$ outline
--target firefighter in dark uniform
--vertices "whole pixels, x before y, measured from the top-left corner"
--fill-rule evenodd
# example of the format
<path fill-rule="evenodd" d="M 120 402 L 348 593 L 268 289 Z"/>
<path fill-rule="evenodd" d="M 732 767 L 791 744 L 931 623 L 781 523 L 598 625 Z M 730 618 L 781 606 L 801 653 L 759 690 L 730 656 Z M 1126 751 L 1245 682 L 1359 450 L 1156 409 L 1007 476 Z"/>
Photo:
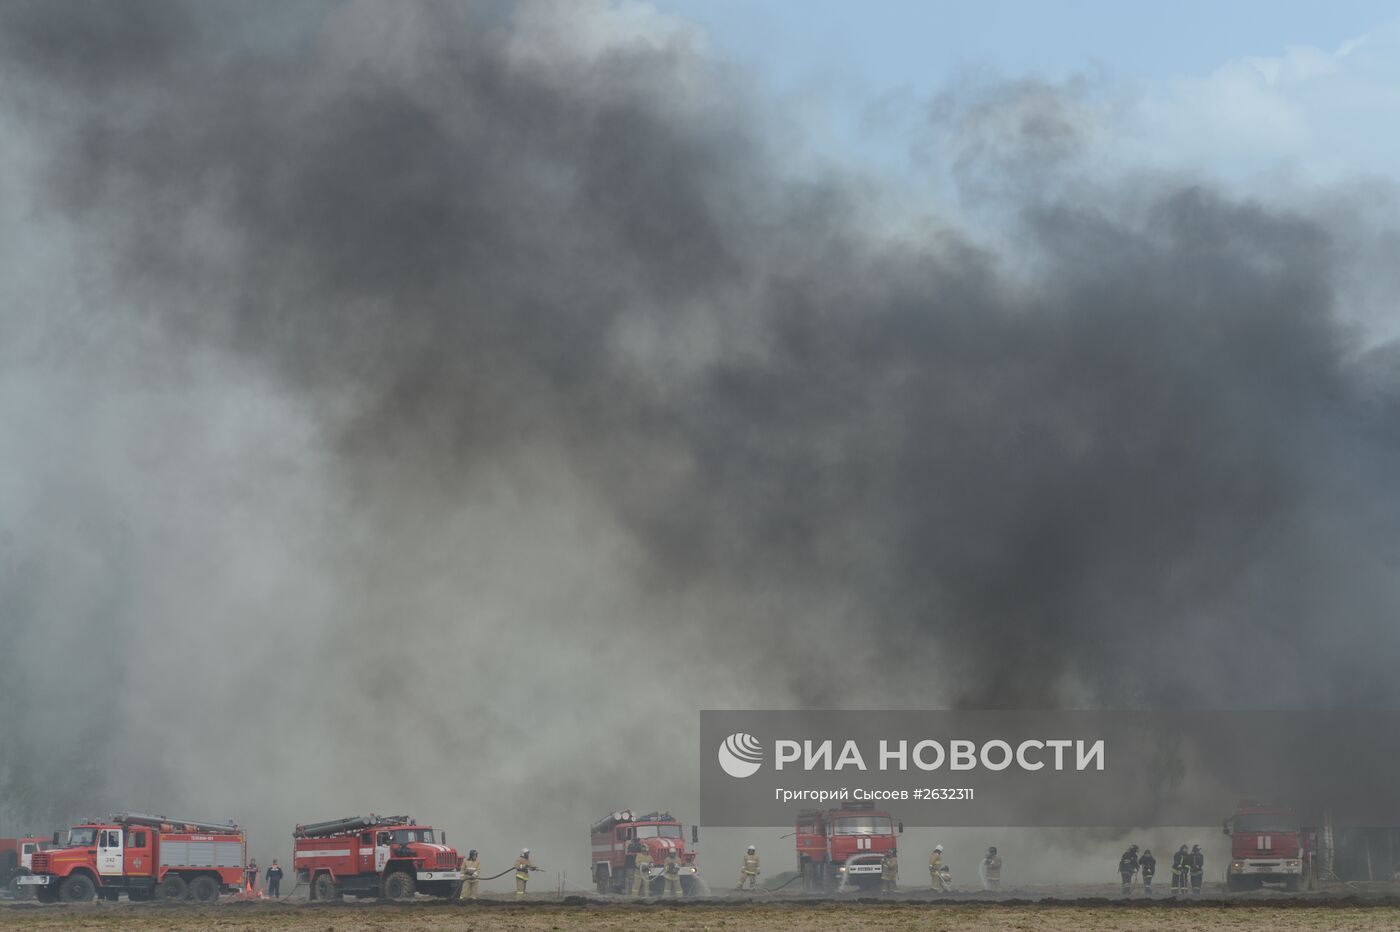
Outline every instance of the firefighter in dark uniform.
<path fill-rule="evenodd" d="M 1127 896 L 1131 895 L 1133 883 L 1139 866 L 1139 860 L 1136 845 L 1132 845 L 1121 855 L 1118 869 L 1122 883 L 1122 895 Z"/>
<path fill-rule="evenodd" d="M 259 871 L 256 860 L 252 858 L 245 869 L 246 883 L 246 888 L 247 892 L 251 893 L 255 892 L 258 879 Z"/>
<path fill-rule="evenodd" d="M 665 860 L 663 873 L 664 881 L 664 896 L 681 896 L 681 859 L 677 848 L 671 847 Z"/>
<path fill-rule="evenodd" d="M 1188 863 L 1191 889 L 1192 893 L 1199 896 L 1202 890 L 1205 858 L 1198 845 L 1193 845 L 1191 852 L 1188 856 Z"/>
<path fill-rule="evenodd" d="M 1149 848 L 1145 849 L 1139 861 L 1139 864 L 1143 880 L 1145 893 L 1150 896 L 1152 893 L 1152 884 L 1156 866 L 1156 861 Z"/>
<path fill-rule="evenodd" d="M 652 864 L 652 859 L 648 850 L 640 841 L 634 841 L 630 847 L 633 853 L 634 872 L 630 891 L 632 896 L 641 897 L 649 894 L 649 869 Z"/>
<path fill-rule="evenodd" d="M 1188 863 L 1189 855 L 1187 846 L 1183 844 L 1173 855 L 1171 889 L 1173 894 L 1185 892 L 1188 888 L 1189 867 Z"/>
<path fill-rule="evenodd" d="M 280 896 L 280 882 L 283 876 L 283 871 L 275 858 L 266 871 L 266 882 L 267 894 L 271 897 L 276 898 Z"/>

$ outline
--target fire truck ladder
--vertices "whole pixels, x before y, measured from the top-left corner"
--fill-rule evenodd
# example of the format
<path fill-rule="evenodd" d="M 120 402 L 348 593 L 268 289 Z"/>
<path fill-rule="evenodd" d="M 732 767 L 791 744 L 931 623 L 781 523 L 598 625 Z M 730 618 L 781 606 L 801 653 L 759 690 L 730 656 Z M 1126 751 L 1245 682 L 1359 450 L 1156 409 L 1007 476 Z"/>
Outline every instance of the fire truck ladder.
<path fill-rule="evenodd" d="M 372 813 L 366 816 L 358 816 L 301 825 L 297 825 L 294 830 L 294 838 L 313 838 L 353 832 L 363 829 L 390 826 L 414 825 L 417 823 L 409 816 L 379 816 Z"/>
<path fill-rule="evenodd" d="M 203 822 L 190 820 L 169 818 L 161 815 L 156 815 L 126 812 L 114 814 L 109 818 L 112 822 L 122 825 L 136 825 L 157 828 L 181 829 L 212 834 L 236 834 L 240 829 L 232 820 L 222 823 Z"/>

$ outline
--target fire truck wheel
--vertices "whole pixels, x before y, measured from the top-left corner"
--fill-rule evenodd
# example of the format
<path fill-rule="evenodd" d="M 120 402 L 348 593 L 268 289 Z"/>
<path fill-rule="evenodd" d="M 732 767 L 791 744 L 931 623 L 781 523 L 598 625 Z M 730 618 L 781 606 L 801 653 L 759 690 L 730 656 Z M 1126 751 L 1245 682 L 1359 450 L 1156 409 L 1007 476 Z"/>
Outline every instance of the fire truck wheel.
<path fill-rule="evenodd" d="M 23 885 L 19 884 L 19 877 L 29 872 L 21 871 L 22 872 L 11 878 L 7 886 L 9 894 L 12 898 L 18 900 L 27 899 L 33 896 L 34 887 L 29 885 Z"/>
<path fill-rule="evenodd" d="M 187 893 L 187 884 L 183 878 L 174 874 L 170 874 L 163 879 L 157 888 L 157 895 L 159 899 L 169 901 L 185 900 Z"/>
<path fill-rule="evenodd" d="M 415 880 L 412 875 L 404 871 L 395 871 L 384 880 L 384 895 L 387 899 L 396 900 L 405 900 L 412 899 L 415 894 Z"/>
<path fill-rule="evenodd" d="M 87 902 L 93 900 L 96 892 L 95 886 L 92 880 L 85 874 L 76 874 L 64 879 L 60 886 L 60 898 L 68 902 Z"/>
<path fill-rule="evenodd" d="M 609 877 L 607 871 L 600 868 L 595 873 L 595 878 L 596 892 L 600 895 L 606 895 L 610 892 L 609 887 Z"/>
<path fill-rule="evenodd" d="M 316 875 L 311 891 L 311 898 L 320 901 L 331 901 L 339 899 L 335 883 L 330 873 L 323 872 Z"/>
<path fill-rule="evenodd" d="M 206 875 L 202 875 L 193 879 L 188 886 L 189 896 L 198 902 L 208 904 L 216 902 L 219 896 L 219 885 L 214 879 Z"/>

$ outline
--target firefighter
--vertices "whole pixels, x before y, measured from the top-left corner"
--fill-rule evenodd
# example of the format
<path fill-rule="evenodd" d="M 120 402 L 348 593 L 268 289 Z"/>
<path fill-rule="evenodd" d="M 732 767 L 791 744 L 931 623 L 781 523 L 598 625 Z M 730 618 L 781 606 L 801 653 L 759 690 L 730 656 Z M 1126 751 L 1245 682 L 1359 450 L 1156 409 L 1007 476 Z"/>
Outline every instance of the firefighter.
<path fill-rule="evenodd" d="M 1001 877 L 1002 861 L 995 846 L 989 846 L 987 853 L 981 865 L 984 889 L 990 891 L 999 889 Z"/>
<path fill-rule="evenodd" d="M 1205 858 L 1198 845 L 1193 845 L 1187 860 L 1188 864 L 1191 890 L 1193 894 L 1199 896 L 1202 891 Z"/>
<path fill-rule="evenodd" d="M 642 897 L 649 893 L 649 869 L 653 862 L 647 848 L 639 841 L 634 841 L 630 847 L 633 853 L 633 860 L 634 870 L 631 888 L 631 895 L 635 897 Z"/>
<path fill-rule="evenodd" d="M 462 865 L 463 883 L 459 896 L 464 899 L 476 899 L 478 890 L 480 865 L 479 864 L 479 855 L 477 849 L 471 849 Z"/>
<path fill-rule="evenodd" d="M 1152 884 L 1156 866 L 1156 861 L 1149 848 L 1145 849 L 1142 854 L 1139 863 L 1144 885 L 1145 894 L 1150 896 L 1152 893 Z"/>
<path fill-rule="evenodd" d="M 881 865 L 881 892 L 896 892 L 898 871 L 897 849 L 893 848 L 882 858 Z"/>
<path fill-rule="evenodd" d="M 532 864 L 530 857 L 530 849 L 524 848 L 515 862 L 514 866 L 516 885 L 516 897 L 522 899 L 525 895 L 529 872 L 540 870 Z"/>
<path fill-rule="evenodd" d="M 1183 844 L 1173 855 L 1171 888 L 1173 895 L 1185 892 L 1188 888 L 1189 867 L 1188 863 L 1189 855 L 1187 846 Z"/>
<path fill-rule="evenodd" d="M 749 845 L 742 862 L 739 883 L 736 889 L 744 889 L 745 882 L 748 882 L 750 891 L 756 889 L 757 877 L 760 872 L 760 860 L 754 845 Z"/>
<path fill-rule="evenodd" d="M 664 895 L 680 897 L 682 893 L 681 888 L 681 862 L 678 848 L 671 847 L 664 864 L 664 878 L 665 882 Z"/>
<path fill-rule="evenodd" d="M 1118 869 L 1122 883 L 1122 895 L 1126 897 L 1131 894 L 1134 881 L 1139 865 L 1138 850 L 1136 845 L 1132 845 L 1121 855 Z"/>
<path fill-rule="evenodd" d="M 259 873 L 259 869 L 255 858 L 250 860 L 245 870 L 247 892 L 251 893 L 255 892 Z"/>
<path fill-rule="evenodd" d="M 267 892 L 270 897 L 276 898 L 280 896 L 280 882 L 283 876 L 283 871 L 279 864 L 277 859 L 274 859 L 266 872 L 266 886 Z"/>
<path fill-rule="evenodd" d="M 935 846 L 929 860 L 929 872 L 933 889 L 943 892 L 949 892 L 949 874 L 948 867 L 942 861 L 943 846 L 940 844 Z"/>

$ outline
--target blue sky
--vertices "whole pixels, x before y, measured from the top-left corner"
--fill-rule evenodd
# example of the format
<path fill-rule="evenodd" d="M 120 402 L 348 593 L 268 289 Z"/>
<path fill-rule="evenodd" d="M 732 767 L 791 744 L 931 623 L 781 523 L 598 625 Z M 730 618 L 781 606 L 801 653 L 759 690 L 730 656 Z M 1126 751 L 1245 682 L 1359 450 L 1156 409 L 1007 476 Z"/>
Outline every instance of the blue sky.
<path fill-rule="evenodd" d="M 809 79 L 814 73 L 832 68 L 855 75 L 874 88 L 934 88 L 958 65 L 990 65 L 1013 76 L 1030 72 L 1050 77 L 1101 65 L 1120 77 L 1151 80 L 1208 72 L 1227 61 L 1248 56 L 1277 56 L 1290 46 L 1306 45 L 1331 50 L 1398 17 L 1397 4 L 1376 2 L 1204 2 L 1200 0 L 1166 3 L 1065 0 L 1041 3 L 1024 0 L 981 0 L 958 3 L 904 0 L 659 0 L 656 5 L 706 29 L 717 49 L 759 69 L 770 79 L 785 84 Z"/>
<path fill-rule="evenodd" d="M 701 29 L 714 54 L 749 71 L 806 131 L 806 143 L 820 157 L 888 171 L 919 171 L 930 163 L 928 102 L 951 86 L 976 88 L 1031 78 L 1063 93 L 1087 131 L 1081 166 L 1093 171 L 1184 170 L 1227 179 L 1247 190 L 1396 176 L 1400 143 L 1400 6 L 1377 2 L 1297 3 L 1233 2 L 1121 3 L 1081 0 L 1041 3 L 984 0 L 974 3 L 813 0 L 655 0 L 655 7 Z M 923 151 L 923 166 L 910 154 Z"/>

